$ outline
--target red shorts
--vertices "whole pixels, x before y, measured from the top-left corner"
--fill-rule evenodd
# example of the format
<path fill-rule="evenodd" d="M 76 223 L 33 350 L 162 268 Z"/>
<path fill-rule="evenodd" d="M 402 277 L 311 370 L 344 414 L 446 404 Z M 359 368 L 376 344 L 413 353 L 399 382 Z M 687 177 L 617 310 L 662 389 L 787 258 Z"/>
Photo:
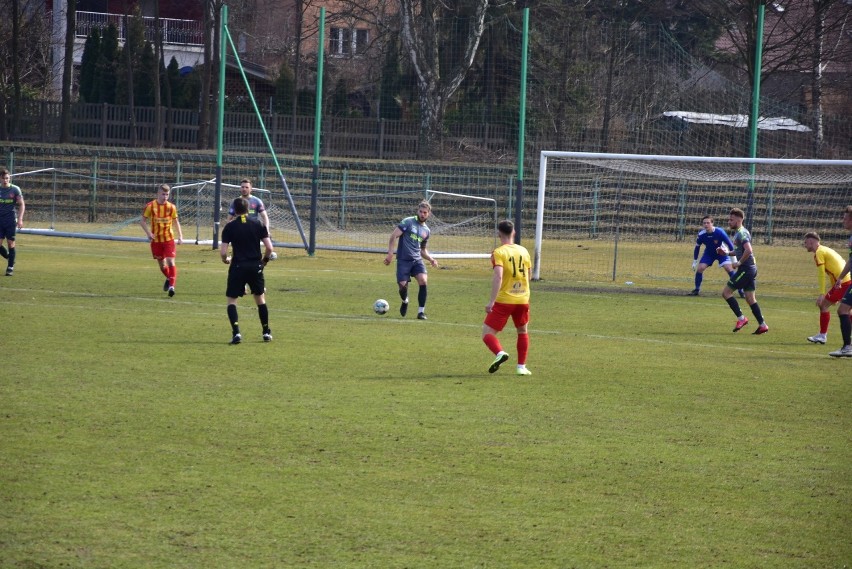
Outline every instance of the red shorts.
<path fill-rule="evenodd" d="M 526 325 L 529 321 L 529 304 L 515 304 L 495 303 L 492 308 L 491 312 L 487 314 L 484 324 L 499 332 L 504 328 L 510 316 L 516 328 Z"/>
<path fill-rule="evenodd" d="M 832 286 L 828 292 L 825 296 L 826 300 L 832 303 L 836 303 L 840 301 L 848 290 L 852 284 L 852 279 L 844 284 L 839 289 Z"/>
<path fill-rule="evenodd" d="M 166 242 L 158 242 L 152 241 L 150 245 L 153 258 L 159 260 L 167 258 L 176 258 L 176 248 L 174 239 Z"/>

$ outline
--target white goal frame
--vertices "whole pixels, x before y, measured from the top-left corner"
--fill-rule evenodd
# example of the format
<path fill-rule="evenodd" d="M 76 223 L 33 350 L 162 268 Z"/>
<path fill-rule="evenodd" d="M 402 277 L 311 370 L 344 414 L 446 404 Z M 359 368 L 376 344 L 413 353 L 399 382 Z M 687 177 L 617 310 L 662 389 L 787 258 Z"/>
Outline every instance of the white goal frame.
<path fill-rule="evenodd" d="M 674 162 L 715 163 L 758 165 L 765 164 L 785 165 L 794 166 L 798 165 L 852 167 L 852 160 L 795 159 L 744 158 L 660 155 L 652 155 L 609 153 L 579 152 L 544 150 L 540 152 L 538 188 L 536 210 L 534 255 L 532 280 L 540 280 L 541 274 L 543 229 L 546 206 L 547 168 L 549 158 L 563 158 L 585 160 L 620 160 Z"/>

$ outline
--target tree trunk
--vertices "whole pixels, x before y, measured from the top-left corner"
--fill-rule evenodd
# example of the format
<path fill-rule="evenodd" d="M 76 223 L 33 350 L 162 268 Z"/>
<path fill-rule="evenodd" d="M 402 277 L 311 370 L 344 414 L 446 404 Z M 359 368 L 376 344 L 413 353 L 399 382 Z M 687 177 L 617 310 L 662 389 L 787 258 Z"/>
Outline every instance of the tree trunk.
<path fill-rule="evenodd" d="M 213 21 L 212 12 L 214 8 L 214 4 L 213 0 L 203 0 L 204 4 L 204 61 L 201 85 L 199 107 L 199 120 L 197 146 L 200 150 L 208 147 L 208 136 L 210 125 L 210 100 L 213 59 L 212 61 L 213 25 Z"/>
<path fill-rule="evenodd" d="M 159 14 L 159 2 L 154 2 L 154 11 L 155 37 L 154 46 L 156 63 L 154 73 L 154 80 L 155 130 L 154 137 L 152 142 L 155 147 L 162 148 L 163 144 L 163 115 L 161 101 L 161 74 L 160 74 L 163 56 L 163 36 Z"/>
<path fill-rule="evenodd" d="M 127 79 L 129 123 L 130 127 L 130 139 L 129 143 L 131 147 L 137 146 L 137 135 L 135 111 L 133 60 L 132 53 L 132 44 L 130 40 L 130 26 L 129 17 L 125 13 L 124 20 L 124 24 L 126 32 L 125 44 L 124 48 Z"/>
<path fill-rule="evenodd" d="M 815 18 L 814 26 L 813 63 L 813 68 L 811 89 L 812 101 L 812 110 L 814 122 L 814 158 L 821 158 L 824 144 L 824 121 L 822 105 L 823 55 L 824 45 L 825 9 L 824 3 L 818 0 L 814 0 Z"/>
<path fill-rule="evenodd" d="M 20 11 L 19 0 L 12 0 L 11 6 L 12 10 L 12 44 L 11 48 L 12 54 L 13 109 L 12 118 L 12 122 L 10 131 L 13 136 L 19 131 L 19 122 L 21 103 L 22 99 L 21 94 L 20 61 Z"/>
<path fill-rule="evenodd" d="M 71 128 L 71 91 L 73 71 L 73 61 L 74 43 L 76 32 L 76 2 L 69 0 L 66 7 L 66 30 L 62 86 L 61 134 L 60 135 L 60 142 L 65 143 L 69 143 L 72 137 Z"/>

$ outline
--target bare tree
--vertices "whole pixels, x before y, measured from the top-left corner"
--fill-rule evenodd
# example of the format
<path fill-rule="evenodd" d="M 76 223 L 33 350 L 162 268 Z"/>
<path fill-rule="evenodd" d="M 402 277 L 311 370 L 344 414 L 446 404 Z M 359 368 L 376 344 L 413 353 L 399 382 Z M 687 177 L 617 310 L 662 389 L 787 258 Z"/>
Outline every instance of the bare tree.
<path fill-rule="evenodd" d="M 66 11 L 66 26 L 62 89 L 61 122 L 61 127 L 60 142 L 67 143 L 71 141 L 71 107 L 73 68 L 73 60 L 74 44 L 76 33 L 76 3 L 72 0 L 67 2 Z"/>
<path fill-rule="evenodd" d="M 418 158 L 436 158 L 442 155 L 442 134 L 444 113 L 450 99 L 461 84 L 472 63 L 485 27 L 485 16 L 490 0 L 474 0 L 454 2 L 442 2 L 438 0 L 400 0 L 401 32 L 402 42 L 417 79 L 420 117 L 420 143 L 418 151 Z M 442 68 L 442 51 L 447 48 L 446 29 L 441 28 L 462 12 L 467 12 L 469 24 L 466 33 L 462 35 L 463 43 L 456 59 L 446 71 Z"/>
<path fill-rule="evenodd" d="M 696 5 L 708 18 L 717 22 L 724 28 L 732 63 L 742 72 L 753 89 L 755 72 L 755 57 L 758 35 L 757 23 L 759 7 L 764 4 L 765 20 L 763 32 L 762 61 L 760 72 L 762 86 L 771 77 L 809 74 L 813 107 L 816 119 L 815 147 L 821 152 L 822 140 L 822 103 L 823 71 L 826 65 L 850 60 L 850 39 L 844 38 L 851 8 L 846 0 L 796 0 L 773 2 L 765 0 L 697 0 Z M 796 90 L 795 97 L 802 86 L 794 83 L 785 87 L 789 90 Z M 825 45 L 828 38 L 834 38 L 835 42 L 830 46 Z"/>

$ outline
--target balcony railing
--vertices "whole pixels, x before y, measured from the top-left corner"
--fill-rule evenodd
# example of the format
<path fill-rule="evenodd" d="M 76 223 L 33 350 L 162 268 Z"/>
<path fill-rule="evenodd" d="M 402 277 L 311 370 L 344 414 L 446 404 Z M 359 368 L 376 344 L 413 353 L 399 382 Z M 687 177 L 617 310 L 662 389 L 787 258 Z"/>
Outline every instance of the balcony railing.
<path fill-rule="evenodd" d="M 194 20 L 160 18 L 159 22 L 162 29 L 164 43 L 169 44 L 193 46 L 203 46 L 203 29 L 202 22 Z M 78 11 L 77 15 L 76 36 L 84 38 L 88 36 L 93 29 L 100 29 L 102 36 L 104 30 L 111 25 L 115 26 L 119 34 L 119 41 L 123 42 L 126 38 L 125 20 L 123 15 L 117 14 Z M 145 39 L 153 43 L 156 38 L 155 17 L 143 17 Z"/>

